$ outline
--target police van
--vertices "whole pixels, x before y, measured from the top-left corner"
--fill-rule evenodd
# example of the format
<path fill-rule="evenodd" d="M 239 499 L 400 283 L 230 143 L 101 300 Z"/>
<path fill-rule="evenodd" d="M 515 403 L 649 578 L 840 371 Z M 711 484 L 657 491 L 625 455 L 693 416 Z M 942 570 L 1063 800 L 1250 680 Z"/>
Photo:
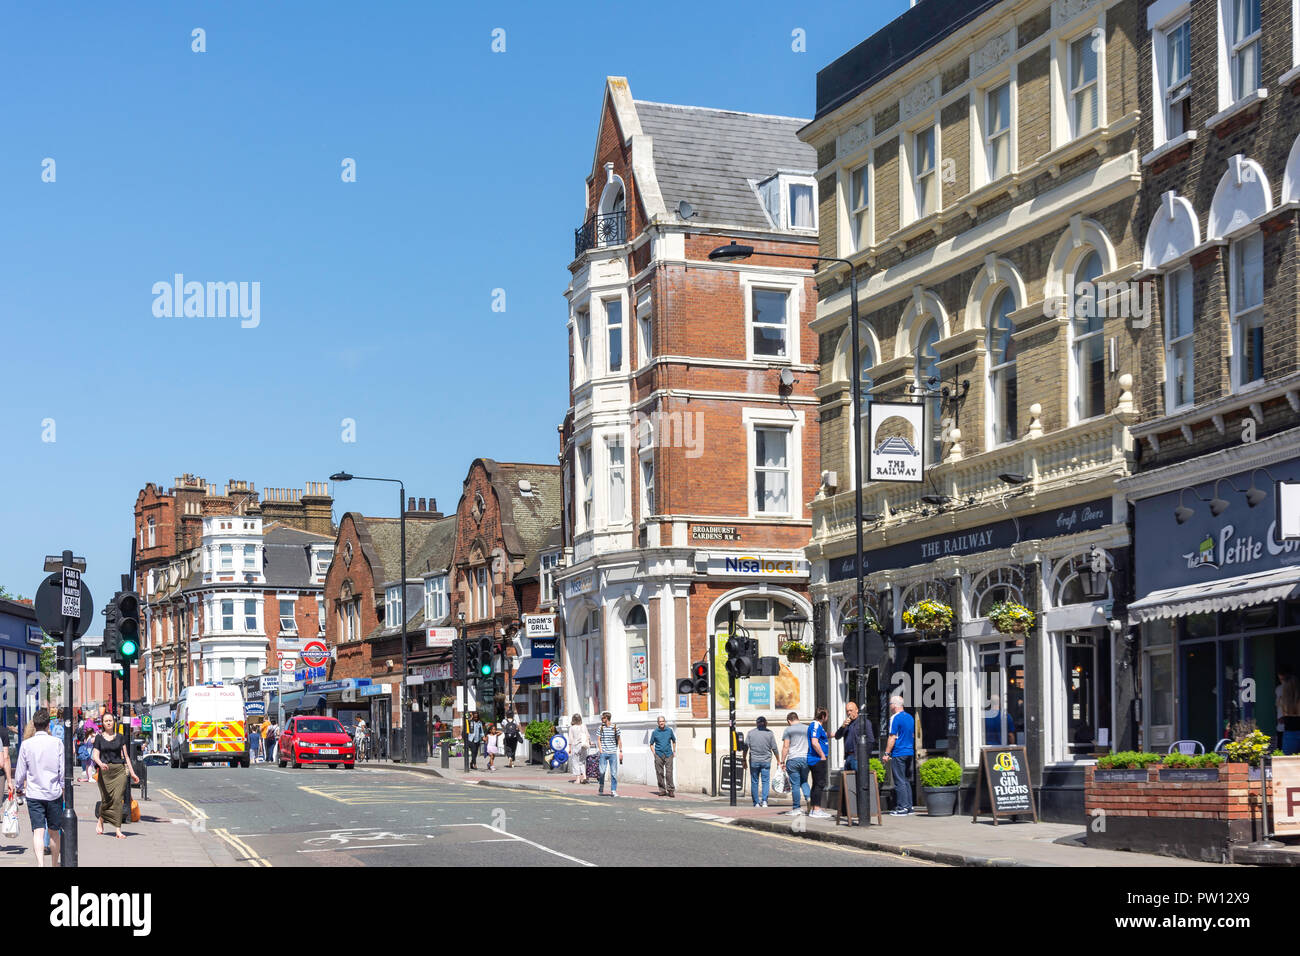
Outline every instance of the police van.
<path fill-rule="evenodd" d="M 245 703 L 241 689 L 237 686 L 202 685 L 184 688 L 177 708 L 169 754 L 171 768 L 186 768 L 192 763 L 226 763 L 230 766 L 248 767 L 250 763 L 245 722 Z"/>

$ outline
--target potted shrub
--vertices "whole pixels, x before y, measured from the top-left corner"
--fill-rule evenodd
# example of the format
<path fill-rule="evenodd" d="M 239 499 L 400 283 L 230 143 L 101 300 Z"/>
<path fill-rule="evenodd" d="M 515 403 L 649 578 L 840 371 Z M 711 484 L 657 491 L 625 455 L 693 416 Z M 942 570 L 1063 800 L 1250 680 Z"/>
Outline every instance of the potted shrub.
<path fill-rule="evenodd" d="M 814 650 L 812 644 L 795 640 L 783 642 L 780 646 L 780 653 L 786 656 L 789 663 L 807 663 L 812 660 Z"/>
<path fill-rule="evenodd" d="M 1211 781 L 1219 780 L 1218 768 L 1224 761 L 1220 754 L 1214 753 L 1191 755 L 1174 752 L 1165 756 L 1160 765 L 1160 779 L 1174 782 L 1198 780 Z"/>
<path fill-rule="evenodd" d="M 530 763 L 543 763 L 545 749 L 549 746 L 550 739 L 555 733 L 555 725 L 550 721 L 532 721 L 523 726 L 523 735 L 530 744 Z"/>
<path fill-rule="evenodd" d="M 850 613 L 841 620 L 841 632 L 843 636 L 855 635 L 858 621 L 857 613 Z M 880 631 L 880 624 L 871 609 L 867 608 L 863 620 L 864 629 Z"/>
<path fill-rule="evenodd" d="M 996 604 L 989 610 L 988 618 L 994 629 L 1003 634 L 1025 634 L 1034 623 L 1035 617 L 1034 613 L 1021 604 L 1009 601 L 1004 601 Z"/>
<path fill-rule="evenodd" d="M 944 631 L 951 627 L 953 619 L 952 607 L 935 600 L 925 599 L 904 610 L 902 617 L 905 625 L 919 632 Z"/>
<path fill-rule="evenodd" d="M 929 816 L 945 816 L 954 814 L 962 776 L 962 769 L 956 761 L 946 757 L 932 757 L 919 765 L 919 774 Z"/>
<path fill-rule="evenodd" d="M 1147 779 L 1147 766 L 1160 764 L 1163 755 L 1143 752 L 1124 751 L 1104 755 L 1097 760 L 1095 775 L 1098 782 Z"/>
<path fill-rule="evenodd" d="M 1252 729 L 1250 732 L 1232 742 L 1225 744 L 1223 750 L 1228 762 L 1233 763 L 1246 763 L 1251 768 L 1248 775 L 1250 780 L 1260 780 L 1260 769 L 1263 757 L 1271 751 L 1271 737 L 1257 729 Z"/>

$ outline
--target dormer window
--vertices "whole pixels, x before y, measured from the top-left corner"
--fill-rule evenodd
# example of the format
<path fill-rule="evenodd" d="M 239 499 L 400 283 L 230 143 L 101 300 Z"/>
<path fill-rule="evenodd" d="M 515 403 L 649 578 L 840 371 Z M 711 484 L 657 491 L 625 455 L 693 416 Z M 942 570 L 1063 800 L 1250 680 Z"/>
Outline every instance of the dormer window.
<path fill-rule="evenodd" d="M 815 181 L 813 176 L 782 173 L 760 183 L 757 188 L 769 217 L 776 228 L 785 229 L 815 230 L 817 226 L 816 207 L 814 196 Z"/>

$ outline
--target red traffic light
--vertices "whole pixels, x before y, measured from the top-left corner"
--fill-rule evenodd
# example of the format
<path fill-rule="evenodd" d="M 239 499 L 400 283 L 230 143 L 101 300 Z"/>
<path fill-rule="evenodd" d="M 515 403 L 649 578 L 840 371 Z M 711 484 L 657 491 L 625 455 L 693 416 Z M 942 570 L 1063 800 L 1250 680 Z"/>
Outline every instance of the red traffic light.
<path fill-rule="evenodd" d="M 694 664 L 692 668 L 692 674 L 695 679 L 707 678 L 708 674 L 708 667 L 707 662 L 700 661 Z"/>

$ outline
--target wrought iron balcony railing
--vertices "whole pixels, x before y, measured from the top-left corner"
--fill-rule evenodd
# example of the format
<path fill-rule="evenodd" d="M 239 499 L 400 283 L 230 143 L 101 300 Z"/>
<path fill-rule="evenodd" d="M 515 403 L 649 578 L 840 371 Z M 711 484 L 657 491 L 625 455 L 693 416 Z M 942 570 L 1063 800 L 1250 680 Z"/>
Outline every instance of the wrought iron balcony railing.
<path fill-rule="evenodd" d="M 575 230 L 575 258 L 579 257 L 588 249 L 623 243 L 626 239 L 626 210 L 612 213 L 592 216 L 582 226 Z"/>

